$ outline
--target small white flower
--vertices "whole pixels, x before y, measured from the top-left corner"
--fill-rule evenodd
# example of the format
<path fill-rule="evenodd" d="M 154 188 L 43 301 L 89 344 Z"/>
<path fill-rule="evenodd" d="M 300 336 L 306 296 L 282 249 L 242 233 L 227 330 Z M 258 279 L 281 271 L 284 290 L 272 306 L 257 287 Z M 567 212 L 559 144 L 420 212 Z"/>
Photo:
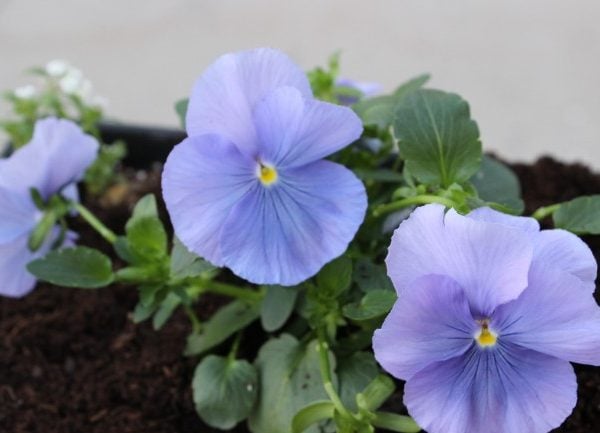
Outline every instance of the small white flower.
<path fill-rule="evenodd" d="M 83 74 L 79 69 L 75 68 L 71 68 L 64 77 L 60 79 L 59 84 L 61 90 L 67 94 L 77 94 L 80 90 L 83 84 Z"/>
<path fill-rule="evenodd" d="M 61 77 L 67 73 L 72 67 L 66 61 L 57 59 L 51 61 L 47 63 L 45 69 L 48 74 L 53 77 Z"/>
<path fill-rule="evenodd" d="M 32 85 L 27 85 L 16 88 L 14 91 L 14 94 L 17 98 L 22 99 L 31 99 L 36 95 L 37 91 L 37 89 Z"/>

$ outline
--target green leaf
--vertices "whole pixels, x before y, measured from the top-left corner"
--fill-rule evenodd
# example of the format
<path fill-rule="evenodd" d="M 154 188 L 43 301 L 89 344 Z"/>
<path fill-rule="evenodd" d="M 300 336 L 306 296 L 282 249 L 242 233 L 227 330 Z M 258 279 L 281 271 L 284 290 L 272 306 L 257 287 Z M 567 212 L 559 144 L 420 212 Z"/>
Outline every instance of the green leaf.
<path fill-rule="evenodd" d="M 553 214 L 553 218 L 555 226 L 572 232 L 578 234 L 600 234 L 600 195 L 594 195 L 590 196 L 582 196 L 568 202 L 561 204 L 557 211 Z"/>
<path fill-rule="evenodd" d="M 392 395 L 395 390 L 395 385 L 393 380 L 385 374 L 379 374 L 371 381 L 361 393 L 363 399 L 366 404 L 366 410 L 372 411 L 377 409 Z"/>
<path fill-rule="evenodd" d="M 363 321 L 373 319 L 387 314 L 393 306 L 398 296 L 394 292 L 387 290 L 374 290 L 365 294 L 365 295 L 360 302 L 349 304 L 344 306 L 343 311 L 344 316 L 352 320 L 359 321 Z"/>
<path fill-rule="evenodd" d="M 429 89 L 421 89 L 412 92 L 404 97 L 395 109 L 394 122 L 394 132 L 399 141 L 400 152 L 410 172 L 421 182 L 430 185 L 441 185 L 446 188 L 455 182 L 459 183 L 467 180 L 477 172 L 481 161 L 482 153 L 477 124 L 471 119 L 468 104 L 457 95 Z"/>
<path fill-rule="evenodd" d="M 297 413 L 309 404 L 327 399 L 327 395 L 324 390 L 320 374 L 319 357 L 315 340 L 305 345 L 288 334 L 284 334 L 280 337 L 269 341 L 260 349 L 256 362 L 260 379 L 260 393 L 257 405 L 249 417 L 249 428 L 254 433 L 289 433 L 292 428 L 292 421 Z M 320 432 L 316 425 L 305 430 L 311 433 Z"/>
<path fill-rule="evenodd" d="M 524 204 L 521 198 L 521 189 L 518 177 L 515 174 L 508 166 L 484 154 L 480 170 L 470 179 L 478 192 L 480 198 L 485 201 L 501 204 L 511 209 L 517 214 L 521 214 L 524 209 Z"/>
<path fill-rule="evenodd" d="M 328 400 L 318 401 L 310 404 L 299 411 L 294 417 L 292 421 L 292 433 L 301 433 L 308 429 L 312 425 L 325 420 L 333 418 L 335 409 L 334 403 Z"/>
<path fill-rule="evenodd" d="M 298 294 L 298 289 L 294 287 L 286 287 L 275 285 L 267 286 L 267 291 L 261 305 L 261 323 L 265 331 L 272 332 L 280 328 L 287 321 L 294 309 Z"/>
<path fill-rule="evenodd" d="M 421 431 L 421 429 L 412 418 L 407 416 L 384 412 L 377 412 L 375 418 L 371 423 L 376 427 L 395 432 L 404 433 L 416 433 Z"/>
<path fill-rule="evenodd" d="M 394 91 L 394 95 L 398 97 L 405 96 L 408 94 L 421 88 L 430 80 L 431 76 L 428 74 L 422 74 L 415 77 L 406 82 L 401 85 Z"/>
<path fill-rule="evenodd" d="M 169 293 L 165 299 L 161 303 L 153 318 L 153 330 L 160 330 L 166 323 L 172 315 L 176 309 L 181 303 L 181 298 L 173 293 Z"/>
<path fill-rule="evenodd" d="M 185 129 L 186 125 L 186 117 L 189 103 L 189 99 L 188 98 L 177 101 L 175 104 L 175 109 L 178 117 L 180 121 L 181 126 Z"/>
<path fill-rule="evenodd" d="M 357 261 L 354 271 L 353 278 L 359 287 L 364 292 L 369 292 L 375 290 L 385 290 L 394 291 L 393 285 L 387 274 L 384 266 L 375 264 L 369 259 L 362 258 Z"/>
<path fill-rule="evenodd" d="M 158 212 L 156 200 L 155 196 L 152 194 L 147 194 L 139 200 L 136 204 L 132 213 L 132 216 L 128 222 L 128 224 L 134 224 L 136 220 L 143 219 L 149 217 L 158 217 Z"/>
<path fill-rule="evenodd" d="M 404 178 L 403 174 L 389 169 L 378 169 L 374 170 L 364 169 L 353 169 L 354 173 L 363 181 L 368 181 L 384 183 L 399 183 L 403 182 Z"/>
<path fill-rule="evenodd" d="M 372 353 L 364 352 L 357 352 L 348 357 L 340 358 L 337 372 L 339 383 L 339 391 L 340 397 L 345 407 L 355 413 L 358 409 L 356 402 L 356 395 L 368 386 L 379 373 L 377 365 Z"/>
<path fill-rule="evenodd" d="M 155 197 L 151 194 L 142 198 L 135 206 L 132 216 L 126 224 L 126 236 L 130 252 L 134 255 L 137 261 L 155 261 L 166 257 L 168 240 L 166 232 L 162 223 L 158 217 L 156 202 Z"/>
<path fill-rule="evenodd" d="M 195 370 L 192 384 L 193 394 L 196 410 L 204 422 L 213 427 L 225 430 L 229 430 L 248 416 L 256 400 L 258 392 L 258 375 L 255 367 L 244 360 L 237 360 L 220 357 L 213 355 L 209 355 L 202 360 Z"/>
<path fill-rule="evenodd" d="M 27 269 L 39 279 L 57 285 L 65 287 L 92 288 L 97 288 L 109 285 L 113 281 L 114 275 L 112 269 L 112 264 L 110 258 L 98 251 L 94 249 L 86 247 L 76 247 L 74 248 L 67 248 L 51 252 L 44 257 L 36 260 L 28 264 Z"/>
<path fill-rule="evenodd" d="M 217 268 L 205 260 L 188 250 L 177 237 L 174 237 L 171 258 L 170 274 L 172 278 L 179 279 L 194 277 L 200 277 L 209 279 L 215 276 L 219 270 Z"/>
<path fill-rule="evenodd" d="M 204 325 L 201 333 L 197 334 L 192 334 L 188 337 L 185 355 L 192 356 L 201 354 L 218 345 L 237 332 L 258 318 L 260 314 L 259 304 L 249 304 L 239 300 L 236 300 L 222 308 L 215 314 Z"/>
<path fill-rule="evenodd" d="M 325 265 L 317 275 L 316 279 L 319 289 L 323 292 L 335 297 L 349 288 L 352 281 L 352 261 L 348 257 L 342 256 Z"/>

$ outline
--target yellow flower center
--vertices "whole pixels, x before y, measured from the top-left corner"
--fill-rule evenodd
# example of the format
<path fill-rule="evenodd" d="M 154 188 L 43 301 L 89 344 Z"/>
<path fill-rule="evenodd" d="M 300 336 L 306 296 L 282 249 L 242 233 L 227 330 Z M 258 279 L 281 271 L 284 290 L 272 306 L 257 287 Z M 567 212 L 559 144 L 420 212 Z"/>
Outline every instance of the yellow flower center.
<path fill-rule="evenodd" d="M 489 324 L 487 320 L 480 321 L 481 328 L 475 338 L 480 347 L 491 347 L 495 345 L 499 336 L 494 331 L 489 328 Z"/>
<path fill-rule="evenodd" d="M 276 182 L 278 178 L 278 174 L 276 169 L 272 166 L 264 164 L 265 163 L 260 163 L 258 169 L 258 174 L 257 172 L 258 177 L 263 184 L 263 185 L 268 186 Z"/>

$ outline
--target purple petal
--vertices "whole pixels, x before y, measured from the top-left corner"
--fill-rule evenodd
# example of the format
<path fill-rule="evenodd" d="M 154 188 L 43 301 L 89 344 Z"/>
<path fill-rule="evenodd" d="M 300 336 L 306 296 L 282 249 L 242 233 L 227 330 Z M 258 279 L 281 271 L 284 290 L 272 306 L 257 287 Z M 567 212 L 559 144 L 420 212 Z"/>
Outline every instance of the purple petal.
<path fill-rule="evenodd" d="M 413 376 L 406 384 L 404 400 L 410 414 L 423 429 L 430 433 L 545 433 L 559 426 L 571 412 L 576 402 L 576 379 L 571 365 L 567 362 L 515 346 L 509 345 L 485 350 L 474 348 L 463 355 L 448 361 L 443 361 L 430 365 Z"/>
<path fill-rule="evenodd" d="M 467 215 L 470 218 L 480 221 L 501 224 L 503 225 L 520 229 L 528 233 L 536 233 L 540 231 L 540 226 L 537 220 L 533 218 L 508 215 L 504 213 L 496 211 L 488 207 L 483 207 L 474 210 Z"/>
<path fill-rule="evenodd" d="M 362 123 L 356 114 L 349 108 L 305 98 L 298 90 L 290 87 L 283 87 L 274 91 L 256 107 L 255 117 L 259 138 L 260 155 L 273 164 L 281 168 L 301 166 L 321 159 L 343 148 L 361 136 L 363 130 Z"/>
<path fill-rule="evenodd" d="M 428 205 L 416 209 L 400 226 L 394 233 L 386 261 L 388 273 L 400 295 L 412 282 L 423 275 L 434 274 L 445 275 L 453 279 L 464 289 L 473 311 L 484 316 L 490 314 L 496 306 L 517 298 L 527 285 L 527 278 L 531 260 L 533 247 L 530 241 L 521 230 L 512 227 L 489 223 L 462 216 L 451 210 L 444 214 L 444 207 L 440 205 Z"/>
<path fill-rule="evenodd" d="M 225 224 L 221 239 L 224 263 L 236 274 L 254 283 L 268 284 L 295 285 L 316 274 L 321 267 L 344 252 L 361 224 L 365 214 L 367 203 L 364 187 L 352 172 L 340 165 L 327 161 L 319 161 L 303 167 L 280 172 L 278 182 L 266 188 L 260 183 L 235 206 Z"/>
<path fill-rule="evenodd" d="M 531 269 L 529 286 L 518 299 L 499 307 L 493 316 L 492 326 L 499 330 L 499 338 L 565 360 L 587 364 L 600 365 L 600 310 L 593 297 L 578 278 L 560 271 L 535 267 Z"/>
<path fill-rule="evenodd" d="M 37 217 L 39 213 L 28 194 L 20 193 L 15 193 L 3 187 L 0 187 L 0 245 L 11 242 L 28 232 L 35 226 Z"/>
<path fill-rule="evenodd" d="M 597 263 L 589 247 L 579 238 L 573 234 L 564 230 L 558 229 L 553 230 L 543 230 L 534 238 L 534 245 L 533 266 L 551 270 L 562 270 L 580 279 L 591 293 L 595 290 L 595 283 L 597 272 Z"/>
<path fill-rule="evenodd" d="M 257 133 L 252 118 L 252 110 L 257 103 L 274 89 L 284 86 L 295 87 L 306 99 L 313 96 L 305 73 L 282 52 L 266 48 L 252 50 L 223 55 L 207 68 L 195 84 L 191 96 L 186 117 L 186 128 L 189 136 L 211 133 L 222 135 L 234 143 L 244 152 L 255 157 Z"/>
<path fill-rule="evenodd" d="M 222 137 L 213 135 L 202 135 L 188 138 L 174 148 L 167 160 L 162 177 L 163 196 L 176 234 L 186 247 L 219 267 L 223 262 L 219 242 L 220 232 L 234 204 L 258 181 L 254 172 L 256 163 L 240 153 L 237 147 Z M 244 230 L 252 230 L 250 226 Z"/>
<path fill-rule="evenodd" d="M 410 289 L 403 292 L 384 322 L 381 328 L 375 331 L 373 342 L 373 349 L 377 360 L 386 371 L 398 378 L 407 380 L 420 370 L 433 363 L 453 358 L 462 354 L 473 345 L 475 335 L 479 327 L 471 315 L 468 302 L 461 287 L 451 279 L 442 276 L 430 275 L 421 278 L 412 283 Z"/>

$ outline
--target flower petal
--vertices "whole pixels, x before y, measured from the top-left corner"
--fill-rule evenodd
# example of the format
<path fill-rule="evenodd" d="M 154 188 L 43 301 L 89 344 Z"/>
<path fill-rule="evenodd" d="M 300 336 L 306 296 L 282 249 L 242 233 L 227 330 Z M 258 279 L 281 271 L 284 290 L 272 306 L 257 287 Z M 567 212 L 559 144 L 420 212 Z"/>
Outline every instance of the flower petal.
<path fill-rule="evenodd" d="M 12 241 L 30 231 L 35 225 L 38 212 L 28 194 L 19 193 L 15 193 L 3 187 L 0 187 L 0 244 L 4 244 Z"/>
<path fill-rule="evenodd" d="M 517 300 L 508 303 L 499 307 L 493 317 L 492 326 L 499 331 L 499 338 L 565 360 L 587 364 L 600 365 L 600 310 L 593 297 L 578 278 L 563 272 L 545 268 L 533 267 L 530 273 L 530 284 Z"/>
<path fill-rule="evenodd" d="M 449 359 L 463 354 L 474 342 L 473 338 L 478 327 L 470 312 L 469 305 L 462 289 L 457 283 L 445 276 L 429 275 L 412 282 L 410 290 L 403 291 L 380 329 L 376 330 L 373 339 L 373 349 L 377 360 L 387 372 L 398 378 L 406 380 L 425 367 L 435 362 Z"/>
<path fill-rule="evenodd" d="M 356 114 L 349 108 L 312 99 L 307 99 L 296 89 L 289 87 L 283 87 L 274 91 L 265 99 L 257 105 L 254 115 L 258 131 L 260 154 L 270 162 L 279 167 L 298 167 L 321 159 L 345 147 L 353 141 L 359 138 L 363 130 L 362 123 Z"/>
<path fill-rule="evenodd" d="M 278 182 L 268 187 L 259 184 L 232 209 L 221 236 L 221 243 L 224 263 L 235 273 L 251 282 L 259 284 L 270 284 L 293 285 L 301 282 L 317 273 L 323 265 L 342 254 L 347 248 L 363 220 L 367 204 L 365 188 L 352 172 L 340 165 L 327 161 L 319 161 L 303 167 L 280 172 Z"/>
<path fill-rule="evenodd" d="M 263 48 L 223 55 L 207 68 L 195 84 L 191 96 L 186 117 L 186 129 L 190 136 L 208 133 L 222 135 L 238 146 L 240 150 L 253 157 L 255 156 L 257 135 L 252 116 L 252 111 L 257 102 L 273 90 L 283 86 L 295 87 L 305 97 L 312 98 L 312 92 L 305 74 L 288 56 L 278 50 Z"/>
<path fill-rule="evenodd" d="M 33 138 L 30 143 L 19 149 L 8 158 L 0 161 L 0 186 L 29 195 L 29 190 L 33 187 L 37 188 L 44 198 L 48 198 L 66 186 L 81 179 L 85 171 L 96 159 L 99 145 L 96 139 L 86 134 L 73 121 L 62 119 L 49 118 L 36 122 Z"/>
<path fill-rule="evenodd" d="M 433 364 L 420 371 L 408 381 L 405 387 L 404 401 L 410 414 L 423 429 L 430 433 L 545 433 L 559 426 L 572 411 L 577 399 L 576 391 L 577 385 L 572 367 L 568 362 L 511 345 L 484 350 L 475 348 L 454 359 Z"/>
<path fill-rule="evenodd" d="M 218 241 L 223 224 L 233 206 L 257 181 L 254 171 L 255 163 L 240 153 L 237 147 L 222 137 L 213 135 L 202 135 L 188 138 L 174 148 L 167 160 L 162 177 L 163 196 L 176 234 L 187 248 L 218 266 L 222 265 L 222 258 Z"/>
<path fill-rule="evenodd" d="M 485 315 L 490 314 L 496 306 L 517 298 L 527 285 L 527 276 L 531 261 L 533 247 L 531 241 L 518 229 L 512 227 L 489 223 L 462 216 L 451 210 L 444 215 L 444 206 L 432 204 L 418 208 L 400 226 L 394 233 L 386 261 L 388 272 L 399 294 L 416 279 L 424 275 L 433 274 L 445 275 L 453 279 L 464 289 L 474 313 Z"/>
<path fill-rule="evenodd" d="M 467 216 L 470 218 L 481 221 L 500 224 L 521 229 L 525 232 L 530 233 L 536 233 L 540 231 L 540 227 L 539 223 L 536 219 L 529 217 L 513 216 L 492 209 L 488 207 L 481 207 L 470 212 Z"/>
<path fill-rule="evenodd" d="M 565 271 L 581 280 L 590 293 L 595 290 L 595 282 L 597 274 L 597 264 L 593 254 L 588 246 L 577 236 L 567 231 L 560 229 L 543 230 L 534 238 L 534 249 L 533 262 L 532 266 L 539 266 L 547 270 L 557 269 Z"/>

